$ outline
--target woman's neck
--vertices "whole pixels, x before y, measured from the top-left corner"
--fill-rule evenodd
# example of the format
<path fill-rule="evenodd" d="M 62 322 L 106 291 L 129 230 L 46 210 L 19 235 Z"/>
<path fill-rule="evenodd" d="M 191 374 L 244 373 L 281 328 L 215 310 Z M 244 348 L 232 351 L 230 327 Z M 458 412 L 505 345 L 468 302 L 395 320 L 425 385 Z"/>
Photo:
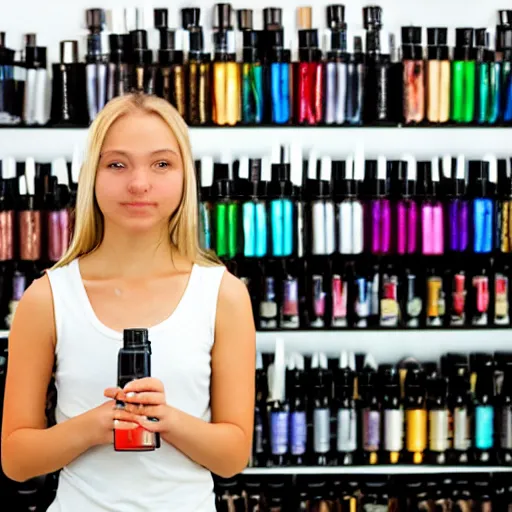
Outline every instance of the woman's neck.
<path fill-rule="evenodd" d="M 87 256 L 89 268 L 100 273 L 105 277 L 117 277 L 138 278 L 180 270 L 185 270 L 191 266 L 179 253 L 171 243 L 169 235 L 164 234 L 146 233 L 135 235 L 131 233 L 110 233 L 106 231 L 104 238 L 97 250 Z"/>

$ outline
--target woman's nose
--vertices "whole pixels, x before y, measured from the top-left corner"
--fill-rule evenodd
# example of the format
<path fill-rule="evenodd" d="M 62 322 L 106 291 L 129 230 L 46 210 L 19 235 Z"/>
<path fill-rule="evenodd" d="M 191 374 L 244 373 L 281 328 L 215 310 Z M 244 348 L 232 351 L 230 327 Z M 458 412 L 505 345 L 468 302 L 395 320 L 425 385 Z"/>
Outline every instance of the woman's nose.
<path fill-rule="evenodd" d="M 147 170 L 143 168 L 137 168 L 132 170 L 132 171 L 128 185 L 129 191 L 136 194 L 146 193 L 150 189 L 149 174 Z"/>

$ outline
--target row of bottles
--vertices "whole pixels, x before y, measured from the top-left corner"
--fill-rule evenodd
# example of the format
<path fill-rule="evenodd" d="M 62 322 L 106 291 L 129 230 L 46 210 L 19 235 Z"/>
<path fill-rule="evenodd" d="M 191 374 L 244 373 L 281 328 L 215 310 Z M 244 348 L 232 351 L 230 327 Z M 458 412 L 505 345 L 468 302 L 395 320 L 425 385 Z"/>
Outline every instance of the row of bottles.
<path fill-rule="evenodd" d="M 181 29 L 169 29 L 169 9 L 155 9 L 152 24 L 137 9 L 113 10 L 109 27 L 105 9 L 86 10 L 86 24 L 89 30 L 85 63 L 81 62 L 77 40 L 61 41 L 59 62 L 52 64 L 53 81 L 51 86 L 46 47 L 38 46 L 36 33 L 26 34 L 23 52 L 17 52 L 9 47 L 4 32 L 0 38 L 1 124 L 45 125 L 49 120 L 56 125 L 87 125 L 111 98 L 134 91 L 156 94 L 170 101 L 191 125 L 231 125 L 242 124 L 350 125 L 444 123 L 508 124 L 512 122 L 512 11 L 499 11 L 497 26 L 489 28 L 455 28 L 455 47 L 449 45 L 450 32 L 444 27 L 427 27 L 426 47 L 421 26 L 403 26 L 399 45 L 395 35 L 383 30 L 383 8 L 373 5 L 362 8 L 363 32 L 347 28 L 344 4 L 326 6 L 326 30 L 313 27 L 313 6 L 298 7 L 296 44 L 290 49 L 283 26 L 283 9 L 276 7 L 263 8 L 263 27 L 255 28 L 253 9 L 234 10 L 230 3 L 214 4 L 211 34 L 205 35 L 199 7 L 181 9 Z M 149 45 L 154 31 L 160 37 L 156 60 Z M 52 96 L 51 109 L 46 100 L 50 87 Z"/>
<path fill-rule="evenodd" d="M 263 356 L 259 356 L 256 377 L 256 402 L 252 466 L 257 467 L 401 464 L 512 464 L 512 357 L 511 353 L 481 354 L 447 354 L 438 362 L 420 363 L 412 359 L 406 359 L 394 365 L 377 365 L 372 356 L 356 357 L 354 353 L 342 352 L 339 359 L 329 360 L 324 353 L 315 353 L 307 362 L 301 354 L 291 352 L 286 359 L 283 342 L 278 339 L 273 361 L 266 367 Z"/>
<path fill-rule="evenodd" d="M 478 475 L 438 475 L 418 477 L 410 476 L 381 477 L 339 475 L 326 477 L 311 474 L 289 478 L 276 476 L 272 477 L 260 477 L 243 475 L 227 480 L 218 480 L 215 485 L 217 512 L 421 512 L 507 512 L 512 506 L 512 489 L 508 478 L 484 474 Z"/>
<path fill-rule="evenodd" d="M 229 263 L 228 268 L 246 284 L 250 293 L 256 325 L 259 330 L 335 329 L 360 329 L 476 327 L 510 327 L 510 303 L 512 299 L 509 283 L 512 276 L 511 268 L 506 261 L 476 258 L 455 259 L 436 264 L 419 257 L 405 263 L 397 258 L 380 261 L 373 257 L 357 260 L 336 257 L 308 257 L 300 260 L 290 259 Z"/>
<path fill-rule="evenodd" d="M 271 155 L 260 158 L 241 157 L 233 162 L 226 154 L 218 161 L 207 155 L 196 162 L 200 200 L 201 245 L 227 260 L 237 257 L 254 258 L 341 254 L 409 255 L 418 254 L 438 256 L 453 253 L 489 254 L 494 252 L 507 253 L 512 252 L 512 239 L 510 223 L 512 216 L 512 176 L 509 159 L 488 155 L 481 159 L 466 159 L 463 155 L 438 157 L 418 161 L 412 154 L 393 161 L 380 154 L 376 159 L 366 159 L 363 148 L 359 148 L 346 159 L 318 155 L 314 149 L 304 158 L 302 149 L 297 143 L 286 146 L 275 146 Z"/>

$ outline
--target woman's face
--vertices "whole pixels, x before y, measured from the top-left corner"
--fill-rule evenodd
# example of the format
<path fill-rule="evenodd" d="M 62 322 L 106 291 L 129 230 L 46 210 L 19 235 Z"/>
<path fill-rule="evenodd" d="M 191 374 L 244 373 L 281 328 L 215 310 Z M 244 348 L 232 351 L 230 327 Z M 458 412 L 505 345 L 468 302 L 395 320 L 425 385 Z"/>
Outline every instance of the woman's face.
<path fill-rule="evenodd" d="M 140 112 L 125 115 L 114 122 L 107 133 L 101 151 L 96 178 L 95 189 L 97 203 L 104 216 L 106 224 L 111 223 L 116 226 L 133 232 L 167 229 L 169 219 L 179 206 L 183 191 L 183 164 L 177 140 L 169 127 L 159 115 Z"/>

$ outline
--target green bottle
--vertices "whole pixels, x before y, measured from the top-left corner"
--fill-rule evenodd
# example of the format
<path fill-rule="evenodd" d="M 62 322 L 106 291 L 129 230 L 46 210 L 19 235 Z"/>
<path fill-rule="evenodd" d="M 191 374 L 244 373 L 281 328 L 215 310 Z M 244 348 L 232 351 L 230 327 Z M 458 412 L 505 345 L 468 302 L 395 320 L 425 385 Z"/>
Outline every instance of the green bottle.
<path fill-rule="evenodd" d="M 452 121 L 459 123 L 472 123 L 475 117 L 475 78 L 476 72 L 475 53 L 475 49 L 473 45 L 474 31 L 472 28 L 456 28 L 456 45 L 454 49 L 454 59 L 452 67 Z"/>
<path fill-rule="evenodd" d="M 212 194 L 214 201 L 213 216 L 214 248 L 219 258 L 226 259 L 232 259 L 239 253 L 239 211 L 240 205 L 235 192 L 235 183 L 230 172 L 230 164 L 214 163 Z"/>

